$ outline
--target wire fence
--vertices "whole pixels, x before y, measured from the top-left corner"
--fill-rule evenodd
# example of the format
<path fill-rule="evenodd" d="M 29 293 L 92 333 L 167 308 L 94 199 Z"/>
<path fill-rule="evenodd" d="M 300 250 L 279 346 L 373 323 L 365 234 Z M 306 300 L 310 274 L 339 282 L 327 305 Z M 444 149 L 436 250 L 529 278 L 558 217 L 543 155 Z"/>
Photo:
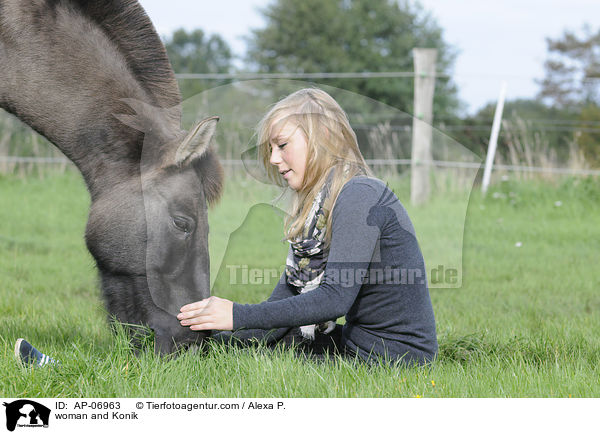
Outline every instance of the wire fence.
<path fill-rule="evenodd" d="M 346 78 L 350 79 L 413 78 L 417 76 L 414 71 L 393 71 L 389 72 L 329 72 L 307 73 L 262 73 L 258 72 L 212 73 L 175 73 L 176 78 L 182 80 L 246 80 L 269 79 L 325 79 Z M 592 169 L 586 164 L 580 165 L 567 163 L 565 167 L 550 167 L 562 164 L 560 159 L 539 161 L 531 158 L 511 158 L 508 162 L 514 164 L 500 164 L 507 162 L 505 158 L 498 158 L 493 166 L 494 170 L 511 172 L 567 175 L 600 176 L 600 170 Z M 600 133 L 600 121 L 588 120 L 528 119 L 522 120 L 534 133 L 538 130 L 545 132 L 561 132 Z M 37 156 L 0 155 L 0 171 L 8 172 L 25 167 L 30 169 L 35 166 L 42 166 L 74 167 L 73 163 L 63 157 Z M 440 132 L 451 134 L 455 132 L 490 132 L 491 126 L 484 123 L 472 124 L 448 125 L 443 118 L 438 118 L 436 127 Z M 432 160 L 419 162 L 418 164 L 441 168 L 472 169 L 479 170 L 483 164 L 469 162 Z M 372 167 L 393 168 L 415 164 L 409 159 L 368 159 L 367 163 Z M 412 125 L 387 125 L 388 131 L 410 134 Z M 233 168 L 243 165 L 242 160 L 222 159 L 222 165 Z M 524 154 L 546 153 L 552 149 L 526 149 Z M 437 71 L 432 76 L 445 79 L 457 76 Z M 357 124 L 352 126 L 358 130 L 367 129 L 373 126 Z M 501 134 L 515 135 L 515 131 L 501 131 Z M 501 78 L 500 75 L 489 74 L 489 77 Z"/>
<path fill-rule="evenodd" d="M 590 169 L 547 167 L 510 165 L 506 164 L 495 164 L 493 169 L 512 172 L 547 173 L 569 175 L 600 176 L 600 170 Z M 54 164 L 70 166 L 75 166 L 72 162 L 66 158 L 27 157 L 5 156 L 0 156 L 0 164 L 29 164 L 50 165 Z M 483 168 L 483 163 L 478 163 L 454 161 L 431 160 L 429 161 L 420 161 L 414 164 L 442 168 L 477 169 Z M 370 166 L 374 167 L 383 166 L 409 166 L 413 164 L 412 159 L 365 159 L 366 163 Z M 221 164 L 228 167 L 242 166 L 249 163 L 236 159 L 221 159 Z"/>

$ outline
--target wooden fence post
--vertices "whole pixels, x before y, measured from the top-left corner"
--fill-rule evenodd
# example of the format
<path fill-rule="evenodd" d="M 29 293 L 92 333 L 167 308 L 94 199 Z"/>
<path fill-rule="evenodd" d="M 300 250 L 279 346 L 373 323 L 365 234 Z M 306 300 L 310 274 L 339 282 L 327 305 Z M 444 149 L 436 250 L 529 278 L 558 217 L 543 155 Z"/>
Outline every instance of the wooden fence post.
<path fill-rule="evenodd" d="M 433 98 L 434 94 L 437 50 L 433 49 L 413 48 L 415 78 L 414 95 L 414 110 L 412 134 L 411 179 L 411 203 L 417 205 L 427 201 L 430 193 L 430 181 L 429 177 L 432 158 L 432 148 Z"/>

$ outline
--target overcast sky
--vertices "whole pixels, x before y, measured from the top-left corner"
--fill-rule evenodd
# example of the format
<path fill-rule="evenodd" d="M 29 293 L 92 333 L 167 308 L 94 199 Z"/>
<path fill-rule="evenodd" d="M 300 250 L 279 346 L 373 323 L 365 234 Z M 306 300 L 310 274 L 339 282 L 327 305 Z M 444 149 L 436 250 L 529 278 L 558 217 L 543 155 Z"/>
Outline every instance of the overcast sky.
<path fill-rule="evenodd" d="M 459 89 L 459 96 L 467 105 L 468 112 L 472 113 L 487 103 L 496 100 L 503 79 L 508 82 L 507 98 L 532 97 L 539 91 L 535 79 L 540 79 L 544 76 L 543 64 L 546 57 L 546 37 L 559 37 L 565 29 L 580 30 L 585 22 L 592 24 L 600 18 L 600 0 L 421 0 L 421 4 L 430 12 L 444 30 L 444 39 L 459 51 L 453 72 Z M 161 35 L 168 35 L 181 26 L 187 29 L 201 28 L 208 33 L 218 33 L 227 41 L 236 55 L 243 55 L 246 46 L 241 36 L 249 34 L 250 29 L 263 27 L 264 23 L 259 9 L 269 4 L 270 0 L 169 0 L 140 0 Z"/>

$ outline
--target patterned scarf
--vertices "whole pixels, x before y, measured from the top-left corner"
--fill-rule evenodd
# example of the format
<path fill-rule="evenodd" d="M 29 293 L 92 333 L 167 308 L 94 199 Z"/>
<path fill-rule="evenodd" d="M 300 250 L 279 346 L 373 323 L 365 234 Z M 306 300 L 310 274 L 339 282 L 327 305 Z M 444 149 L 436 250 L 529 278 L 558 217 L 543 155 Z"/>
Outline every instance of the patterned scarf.
<path fill-rule="evenodd" d="M 296 288 L 299 293 L 306 293 L 318 287 L 323 277 L 327 262 L 328 252 L 324 245 L 327 227 L 326 225 L 328 214 L 323 208 L 323 204 L 329 193 L 333 173 L 332 171 L 323 187 L 316 196 L 314 200 L 306 221 L 301 235 L 290 241 L 291 248 L 286 261 L 286 274 L 288 283 Z M 315 329 L 326 334 L 330 333 L 335 327 L 335 320 L 315 325 L 307 325 L 299 327 L 304 338 L 314 340 Z"/>

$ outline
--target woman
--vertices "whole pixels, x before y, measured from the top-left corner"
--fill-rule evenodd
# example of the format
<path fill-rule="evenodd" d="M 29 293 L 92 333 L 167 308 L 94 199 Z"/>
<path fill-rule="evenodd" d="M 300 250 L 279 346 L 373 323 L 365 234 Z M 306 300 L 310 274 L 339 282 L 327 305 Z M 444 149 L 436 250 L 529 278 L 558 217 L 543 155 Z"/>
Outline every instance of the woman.
<path fill-rule="evenodd" d="M 292 336 L 299 337 L 298 326 L 306 349 L 321 353 L 325 351 L 357 356 L 364 360 L 384 359 L 423 364 L 433 359 L 437 351 L 435 321 L 427 285 L 424 262 L 410 220 L 398 199 L 381 181 L 371 177 L 345 113 L 336 101 L 324 91 L 315 88 L 300 90 L 281 100 L 265 115 L 258 128 L 259 158 L 273 183 L 291 188 L 296 193 L 293 208 L 285 226 L 285 237 L 291 243 L 285 271 L 268 301 L 255 305 L 244 305 L 214 296 L 182 307 L 178 319 L 193 330 L 234 330 L 233 337 L 270 337 L 272 341 Z M 347 320 L 343 326 L 333 324 L 342 315 Z M 219 334 L 220 339 L 230 334 Z"/>

